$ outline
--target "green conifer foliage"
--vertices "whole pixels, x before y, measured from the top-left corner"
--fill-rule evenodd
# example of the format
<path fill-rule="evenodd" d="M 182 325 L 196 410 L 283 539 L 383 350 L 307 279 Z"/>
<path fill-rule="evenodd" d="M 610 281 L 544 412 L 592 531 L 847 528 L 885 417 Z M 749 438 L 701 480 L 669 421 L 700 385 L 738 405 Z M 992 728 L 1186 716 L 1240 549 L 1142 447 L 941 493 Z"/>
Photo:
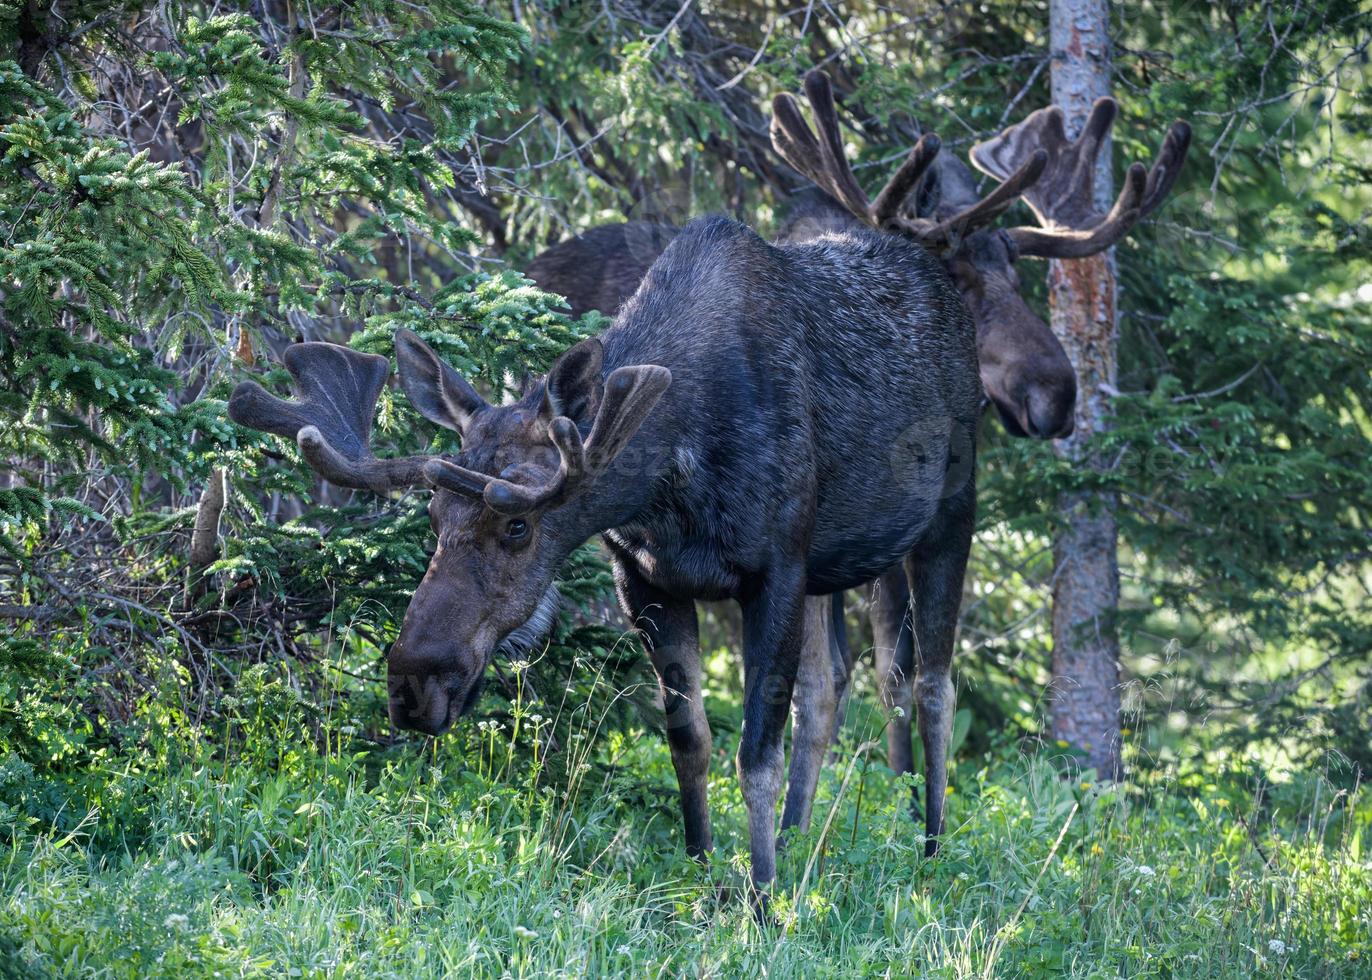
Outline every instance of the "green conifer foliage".
<path fill-rule="evenodd" d="M 0 452 L 7 468 L 0 482 L 0 581 L 13 597 L 4 630 L 6 684 L 25 692 L 29 707 L 0 708 L 0 745 L 39 763 L 71 762 L 71 752 L 47 753 L 43 718 L 91 719 L 73 727 L 91 734 L 138 721 L 140 695 L 171 682 L 190 718 L 215 718 L 216 691 L 234 688 L 242 662 L 285 657 L 299 673 L 295 680 L 326 701 L 347 694 L 372 707 L 363 724 L 384 726 L 384 685 L 376 666 L 426 565 L 425 493 L 388 500 L 321 487 L 288 443 L 237 427 L 225 415 L 224 395 L 243 376 L 281 384 L 275 351 L 297 339 L 330 339 L 391 356 L 394 329 L 413 328 L 496 399 L 600 323 L 572 323 L 517 273 L 479 267 L 474 231 L 457 219 L 458 181 L 477 122 L 512 106 L 506 71 L 528 41 L 523 29 L 462 0 L 420 6 L 384 1 L 313 11 L 282 4 L 250 14 L 214 12 L 197 5 L 111 8 L 75 35 L 24 15 L 0 23 L 25 57 L 0 64 Z M 188 538 L 201 488 L 220 468 L 228 473 L 228 498 L 206 589 L 182 595 Z M 456 448 L 389 389 L 379 406 L 374 448 L 380 454 Z M 562 689 L 573 661 L 612 638 L 568 620 L 536 666 L 520 673 L 519 690 Z M 590 551 L 570 564 L 564 585 L 568 609 L 607 592 L 608 575 Z M 41 635 L 72 672 L 100 674 L 103 693 L 69 684 L 32 642 Z"/>

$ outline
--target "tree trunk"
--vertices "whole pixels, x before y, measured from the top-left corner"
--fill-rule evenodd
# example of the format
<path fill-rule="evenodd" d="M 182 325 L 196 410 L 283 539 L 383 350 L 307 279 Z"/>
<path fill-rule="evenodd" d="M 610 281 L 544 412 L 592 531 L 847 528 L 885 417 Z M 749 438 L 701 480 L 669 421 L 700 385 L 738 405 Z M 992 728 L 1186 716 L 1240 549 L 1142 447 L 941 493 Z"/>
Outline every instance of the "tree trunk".
<path fill-rule="evenodd" d="M 227 478 L 225 469 L 217 468 L 212 470 L 198 505 L 195 524 L 190 542 L 188 579 L 184 599 L 184 607 L 188 611 L 193 609 L 197 600 L 205 593 L 207 586 L 204 570 L 219 557 L 219 526 L 227 495 Z"/>
<path fill-rule="evenodd" d="M 1064 495 L 1057 503 L 1064 524 L 1054 544 L 1052 729 L 1055 738 L 1083 751 L 1100 778 L 1118 778 L 1122 773 L 1120 749 L 1119 643 L 1116 616 L 1120 596 L 1114 495 L 1083 491 Z M 1059 453 L 1080 467 L 1104 467 L 1105 462 L 1086 447 L 1092 437 L 1110 426 L 1110 406 L 1106 392 L 1115 389 L 1117 347 L 1116 280 L 1113 250 L 1090 258 L 1050 262 L 1048 277 L 1052 326 L 1077 370 L 1078 397 L 1073 435 L 1057 444 Z M 1111 71 L 1108 0 L 1052 0 L 1050 10 L 1052 101 L 1065 111 L 1069 138 L 1078 135 L 1094 100 L 1110 93 Z M 1107 141 L 1099 155 L 1095 184 L 1096 206 L 1105 213 L 1112 203 L 1111 149 Z"/>

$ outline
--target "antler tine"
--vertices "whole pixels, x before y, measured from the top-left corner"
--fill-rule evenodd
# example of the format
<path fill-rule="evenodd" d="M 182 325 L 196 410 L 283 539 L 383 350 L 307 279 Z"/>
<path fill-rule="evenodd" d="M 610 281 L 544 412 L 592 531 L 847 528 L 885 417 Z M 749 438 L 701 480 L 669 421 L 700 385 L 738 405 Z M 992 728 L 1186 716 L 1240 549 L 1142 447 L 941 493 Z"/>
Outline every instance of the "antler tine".
<path fill-rule="evenodd" d="M 606 379 L 603 396 L 587 440 L 586 463 L 591 470 L 599 471 L 618 455 L 672 382 L 672 374 L 667 368 L 655 365 L 637 365 L 614 369 Z"/>
<path fill-rule="evenodd" d="M 231 419 L 244 426 L 294 439 L 307 462 L 324 478 L 338 485 L 382 493 L 422 481 L 423 456 L 379 460 L 372 455 L 369 445 L 372 411 L 389 372 L 389 359 L 326 343 L 304 343 L 288 346 L 282 358 L 291 376 L 295 400 L 277 399 L 255 382 L 245 381 L 236 387 L 227 406 Z"/>
<path fill-rule="evenodd" d="M 870 217 L 868 200 L 857 181 L 847 160 L 830 80 L 827 74 L 818 70 L 811 70 L 805 75 L 804 86 L 818 132 L 822 164 L 832 182 L 841 192 L 840 200 L 851 208 L 856 207 L 856 213 L 865 217 Z"/>
<path fill-rule="evenodd" d="M 900 208 L 939 152 L 940 142 L 937 136 L 927 134 L 919 140 L 873 202 L 869 200 L 856 179 L 846 158 L 830 80 L 825 72 L 813 70 L 806 74 L 803 85 L 815 119 L 818 138 L 806 122 L 795 99 L 789 94 L 778 95 L 773 101 L 774 112 L 771 133 L 774 148 L 789 163 L 860 219 L 881 229 L 897 217 Z"/>
<path fill-rule="evenodd" d="M 1118 104 L 1112 98 L 1104 97 L 1095 100 L 1074 146 L 1075 167 L 1071 175 L 1069 188 L 1094 188 L 1094 181 L 1099 154 L 1118 114 Z M 1060 107 L 1053 107 L 1054 116 L 1064 123 L 1062 127 L 1065 133 L 1064 113 Z"/>
<path fill-rule="evenodd" d="M 870 206 L 870 217 L 877 227 L 884 227 L 898 215 L 901 208 L 941 149 L 941 142 L 937 135 L 930 133 L 922 136 Z"/>
<path fill-rule="evenodd" d="M 557 501 L 587 476 L 596 474 L 619 454 L 672 381 L 671 371 L 658 365 L 642 364 L 616 368 L 605 380 L 605 390 L 585 443 L 575 423 L 566 416 L 558 416 L 546 427 L 561 460 L 556 473 L 540 485 L 527 486 L 473 472 L 447 460 L 431 460 L 424 468 L 424 478 L 432 485 L 480 496 L 493 511 L 511 516 L 531 513 Z"/>
<path fill-rule="evenodd" d="M 671 372 L 657 365 L 636 365 L 615 369 L 606 380 L 599 408 L 585 444 L 573 420 L 564 416 L 555 417 L 549 424 L 549 435 L 560 456 L 559 468 L 553 476 L 540 485 L 528 486 L 476 473 L 446 460 L 434 459 L 424 466 L 424 478 L 433 485 L 480 496 L 493 511 L 512 516 L 534 512 L 554 502 L 586 476 L 599 471 L 620 453 L 671 382 Z"/>
<path fill-rule="evenodd" d="M 773 147 L 786 161 L 804 176 L 816 183 L 820 183 L 820 173 L 817 166 L 819 155 L 818 143 L 804 118 L 794 97 L 786 92 L 773 97 L 773 118 L 769 128 Z"/>
<path fill-rule="evenodd" d="M 837 175 L 826 164 L 830 154 L 816 138 L 804 118 L 794 97 L 787 93 L 774 97 L 771 136 L 774 148 L 789 164 L 839 202 L 853 214 L 866 220 L 868 202 L 845 162 Z"/>
<path fill-rule="evenodd" d="M 491 509 L 506 515 L 516 515 L 530 513 L 552 502 L 585 473 L 585 450 L 578 430 L 572 420 L 560 415 L 550 423 L 549 434 L 560 455 L 559 470 L 547 481 L 540 485 L 531 487 L 513 483 L 503 479 L 493 479 L 485 489 L 484 500 Z"/>
<path fill-rule="evenodd" d="M 1077 258 L 1099 253 L 1122 239 L 1142 216 L 1156 208 L 1174 185 L 1189 146 L 1190 126 L 1180 121 L 1173 124 L 1151 169 L 1135 162 L 1128 171 L 1121 191 L 1110 211 L 1102 215 L 1094 205 L 1094 180 L 1099 152 L 1119 111 L 1114 99 L 1097 99 L 1077 140 L 1067 141 L 1061 108 L 1040 109 L 991 140 L 973 146 L 970 156 L 975 167 L 993 176 L 1002 176 L 1026 155 L 1046 152 L 1048 157 L 1042 180 L 1023 195 L 1043 227 L 1016 227 L 1006 232 L 1022 254 L 1056 258 Z"/>
<path fill-rule="evenodd" d="M 1170 192 L 1180 174 L 1181 168 L 1188 153 L 1192 132 L 1190 124 L 1178 119 L 1171 126 L 1152 168 L 1149 170 L 1147 184 L 1141 208 L 1141 216 L 1145 216 L 1153 211 Z"/>

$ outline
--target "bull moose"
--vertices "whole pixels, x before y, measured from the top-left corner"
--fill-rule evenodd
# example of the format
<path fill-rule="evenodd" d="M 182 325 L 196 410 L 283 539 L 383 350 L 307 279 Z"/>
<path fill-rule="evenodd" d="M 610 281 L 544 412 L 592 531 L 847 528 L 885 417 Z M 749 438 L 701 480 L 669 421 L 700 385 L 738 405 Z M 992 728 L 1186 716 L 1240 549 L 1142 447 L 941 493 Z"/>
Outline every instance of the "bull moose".
<path fill-rule="evenodd" d="M 623 609 L 639 629 L 669 698 L 668 740 L 680 787 L 687 850 L 700 855 L 712 847 L 705 787 L 711 741 L 701 699 L 695 599 L 735 599 L 743 611 L 744 716 L 737 767 L 749 818 L 752 881 L 763 894 L 775 876 L 776 810 L 783 776 L 783 734 L 799 673 L 813 670 L 802 654 L 806 596 L 826 596 L 859 585 L 902 562 L 914 597 L 912 621 L 919 655 L 914 684 L 926 761 L 925 851 L 933 853 L 941 827 L 953 699 L 950 669 L 959 599 L 975 516 L 974 431 L 982 400 L 975 325 L 961 291 L 919 236 L 947 222 L 902 218 L 901 207 L 937 154 L 926 136 L 871 205 L 866 203 L 836 143 L 827 80 L 812 74 L 806 83 L 822 132 L 818 142 L 791 104 L 782 151 L 805 160 L 817 183 L 868 224 L 899 227 L 901 235 L 857 225 L 805 240 L 768 243 L 741 224 L 718 217 L 691 222 L 666 248 L 604 334 L 573 346 L 516 403 L 493 406 L 413 333 L 396 332 L 401 385 L 421 415 L 462 435 L 459 455 L 377 459 L 368 447 L 372 412 L 390 371 L 388 359 L 321 342 L 292 345 L 284 354 L 296 397 L 283 401 L 250 381 L 235 389 L 228 411 L 241 424 L 294 439 L 308 464 L 333 484 L 382 492 L 403 486 L 428 485 L 437 547 L 389 656 L 390 715 L 399 727 L 438 735 L 475 704 L 484 672 L 502 642 L 539 631 L 555 606 L 554 578 L 570 551 L 597 533 L 605 539 Z M 1094 242 L 1117 239 L 1169 184 L 1166 149 L 1145 180 L 1129 179 L 1115 209 L 1075 236 Z M 1063 156 L 1062 146 L 1034 147 L 962 221 L 998 213 Z"/>
<path fill-rule="evenodd" d="M 1107 249 L 1164 199 L 1179 174 L 1189 143 L 1189 126 L 1174 124 L 1151 171 L 1134 164 L 1113 214 L 1101 216 L 1092 206 L 1095 159 L 1118 111 L 1112 100 L 1100 100 L 1078 140 L 1067 141 L 1059 109 L 1040 110 L 997 138 L 972 148 L 971 161 L 987 174 L 1003 179 L 1044 151 L 1044 172 L 1035 179 L 1032 168 L 1022 185 L 1005 183 L 984 199 L 977 194 L 974 172 L 954 155 L 941 151 L 937 136 L 925 135 L 909 156 L 928 168 L 912 167 L 869 202 L 844 163 L 839 123 L 827 77 L 815 71 L 804 82 L 820 136 L 810 133 L 789 94 L 774 103 L 773 141 L 776 151 L 815 185 L 794 196 L 777 240 L 799 242 L 867 226 L 911 239 L 940 257 L 971 312 L 976 328 L 979 371 L 986 398 L 1013 437 L 1064 438 L 1074 430 L 1075 370 L 1047 323 L 1033 312 L 1021 295 L 1016 263 L 1020 257 L 1082 257 Z M 528 273 L 541 287 L 565 296 L 574 316 L 595 308 L 612 316 L 679 230 L 672 226 L 636 221 L 597 227 L 543 251 L 529 264 Z M 820 765 L 849 684 L 853 661 L 847 640 L 841 596 L 835 595 L 828 610 L 819 599 L 807 615 L 805 657 L 812 665 L 796 694 L 792 760 L 782 827 L 806 826 Z M 900 709 L 887 725 L 888 761 L 897 773 L 913 772 L 913 714 L 914 642 L 909 615 L 910 595 L 904 569 L 895 565 L 872 583 L 870 613 L 882 700 Z M 1014 200 L 1016 188 L 1045 227 L 998 229 L 993 223 Z M 902 180 L 911 181 L 914 215 L 901 213 Z"/>

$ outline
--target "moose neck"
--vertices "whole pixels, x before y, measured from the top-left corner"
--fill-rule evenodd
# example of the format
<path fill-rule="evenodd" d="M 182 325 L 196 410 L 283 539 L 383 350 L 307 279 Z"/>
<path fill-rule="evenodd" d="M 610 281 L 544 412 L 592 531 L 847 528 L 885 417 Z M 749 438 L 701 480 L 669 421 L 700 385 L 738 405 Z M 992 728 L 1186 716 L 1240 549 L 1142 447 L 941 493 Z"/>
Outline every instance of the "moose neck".
<path fill-rule="evenodd" d="M 808 241 L 826 234 L 839 234 L 866 227 L 837 202 L 820 188 L 811 186 L 799 191 L 789 198 L 786 218 L 775 235 L 778 242 L 799 242 Z"/>

